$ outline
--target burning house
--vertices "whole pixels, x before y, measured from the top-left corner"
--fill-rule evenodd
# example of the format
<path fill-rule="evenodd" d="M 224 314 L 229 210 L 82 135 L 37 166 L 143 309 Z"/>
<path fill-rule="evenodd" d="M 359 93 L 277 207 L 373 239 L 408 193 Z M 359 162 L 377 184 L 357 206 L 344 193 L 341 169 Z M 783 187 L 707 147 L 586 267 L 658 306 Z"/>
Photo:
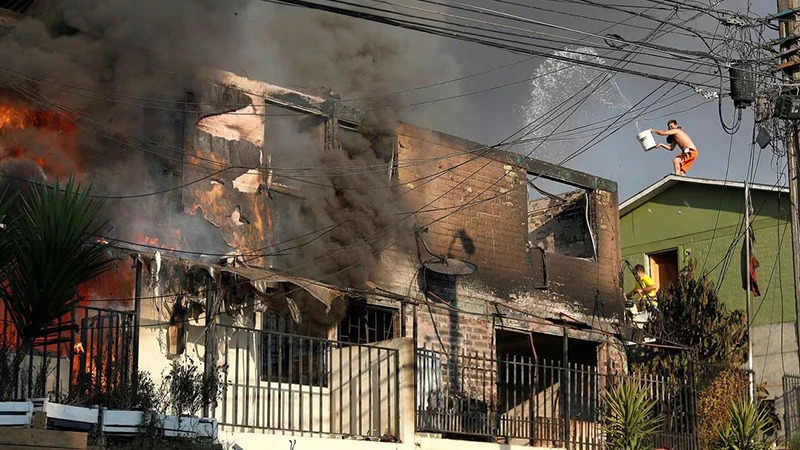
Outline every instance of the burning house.
<path fill-rule="evenodd" d="M 328 93 L 312 95 L 221 71 L 204 71 L 188 92 L 159 101 L 113 96 L 113 111 L 133 102 L 146 114 L 118 115 L 141 134 L 112 132 L 87 108 L 63 108 L 58 96 L 78 95 L 57 82 L 3 69 L 7 89 L 0 94 L 0 173 L 9 183 L 46 182 L 72 174 L 95 183 L 96 193 L 107 200 L 102 214 L 111 221 L 98 238 L 113 242 L 113 268 L 80 288 L 81 302 L 71 318 L 76 330 L 41 343 L 41 355 L 56 354 L 47 372 L 48 391 L 70 391 L 80 376 L 99 389 L 136 380 L 140 370 L 159 380 L 172 362 L 197 364 L 206 376 L 220 381 L 218 395 L 203 410 L 240 444 L 268 445 L 275 436 L 356 438 L 438 448 L 447 443 L 439 437 L 548 447 L 601 439 L 596 411 L 601 377 L 624 370 L 625 362 L 618 337 L 623 315 L 616 185 L 611 181 L 399 121 L 394 117 L 354 109 Z M 568 192 L 551 193 L 539 186 L 544 179 L 568 187 Z"/>
<path fill-rule="evenodd" d="M 82 308 L 76 315 L 84 330 L 67 344 L 71 365 L 101 385 L 139 369 L 158 379 L 171 361 L 191 360 L 222 381 L 220 398 L 205 410 L 238 435 L 271 430 L 305 435 L 362 436 L 406 441 L 415 432 L 449 436 L 496 436 L 511 442 L 559 441 L 569 432 L 558 426 L 558 381 L 545 375 L 562 364 L 614 371 L 623 370 L 624 356 L 616 347 L 622 308 L 619 275 L 615 184 L 602 179 L 408 124 L 372 124 L 368 115 L 330 100 L 220 72 L 214 72 L 203 89 L 188 95 L 183 110 L 172 111 L 174 134 L 161 150 L 144 154 L 150 176 L 141 184 L 163 194 L 139 206 L 126 206 L 128 199 L 110 200 L 105 211 L 112 221 L 103 238 L 116 240 L 114 268 L 81 288 Z M 25 131 L 57 142 L 57 159 L 29 148 L 7 151 L 2 160 L 5 175 L 16 179 L 37 174 L 41 182 L 84 167 L 80 157 L 73 158 L 75 136 L 84 131 L 34 105 L 7 101 L 2 108 L 4 138 Z M 569 194 L 537 195 L 538 177 L 573 186 Z M 573 421 L 592 422 L 588 405 L 574 404 Z M 535 430 L 528 425 L 537 418 L 551 425 Z M 126 374 L 111 375 L 111 365 L 125 367 Z M 574 425 L 572 433 L 595 433 Z"/>

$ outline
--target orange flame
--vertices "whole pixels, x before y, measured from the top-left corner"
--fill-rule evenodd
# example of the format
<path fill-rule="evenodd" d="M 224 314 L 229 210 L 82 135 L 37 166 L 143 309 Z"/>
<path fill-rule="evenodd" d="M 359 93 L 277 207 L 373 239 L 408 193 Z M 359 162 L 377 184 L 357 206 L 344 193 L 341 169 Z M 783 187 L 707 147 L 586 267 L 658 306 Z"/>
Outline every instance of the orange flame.
<path fill-rule="evenodd" d="M 7 159 L 20 159 L 25 158 L 39 165 L 47 175 L 62 177 L 76 171 L 80 172 L 75 161 L 78 155 L 76 125 L 63 117 L 51 111 L 31 109 L 17 102 L 10 101 L 0 98 L 0 136 L 2 140 L 0 144 L 0 161 Z M 37 142 L 41 144 L 34 146 L 42 149 L 34 151 L 22 144 L 23 139 L 26 143 Z M 23 131 L 27 133 L 34 131 L 33 135 L 19 135 Z"/>
<path fill-rule="evenodd" d="M 5 105 L 0 105 L 0 129 L 22 129 L 26 128 L 26 118 L 27 114 L 24 110 L 20 111 L 19 109 L 15 108 L 7 104 Z"/>

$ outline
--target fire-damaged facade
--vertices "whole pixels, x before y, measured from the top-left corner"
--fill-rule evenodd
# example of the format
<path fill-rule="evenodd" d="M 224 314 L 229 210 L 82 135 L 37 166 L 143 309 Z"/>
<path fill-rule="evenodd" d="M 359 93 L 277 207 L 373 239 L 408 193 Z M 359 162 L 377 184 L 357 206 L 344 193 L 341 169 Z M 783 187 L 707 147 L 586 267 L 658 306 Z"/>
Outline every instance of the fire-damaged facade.
<path fill-rule="evenodd" d="M 105 351 L 125 360 L 133 379 L 137 368 L 158 380 L 172 361 L 192 361 L 220 383 L 217 398 L 203 408 L 243 449 L 287 434 L 298 439 L 354 438 L 439 448 L 446 438 L 517 445 L 558 446 L 600 439 L 596 403 L 602 376 L 624 370 L 625 362 L 619 339 L 624 300 L 620 286 L 617 194 L 614 182 L 512 153 L 358 110 L 333 97 L 309 95 L 217 71 L 203 89 L 193 92 L 169 115 L 174 121 L 160 148 L 145 158 L 154 174 L 146 188 L 165 192 L 140 216 L 126 216 L 122 208 L 108 208 L 116 248 L 114 268 L 82 289 L 85 321 L 120 311 L 128 323 L 108 321 L 107 332 L 99 331 L 95 342 L 117 339 L 114 333 L 132 333 L 123 347 L 100 347 L 79 334 L 83 360 L 71 353 L 64 369 L 103 373 L 91 364 Z M 570 186 L 566 192 L 551 193 L 540 185 L 546 181 Z"/>

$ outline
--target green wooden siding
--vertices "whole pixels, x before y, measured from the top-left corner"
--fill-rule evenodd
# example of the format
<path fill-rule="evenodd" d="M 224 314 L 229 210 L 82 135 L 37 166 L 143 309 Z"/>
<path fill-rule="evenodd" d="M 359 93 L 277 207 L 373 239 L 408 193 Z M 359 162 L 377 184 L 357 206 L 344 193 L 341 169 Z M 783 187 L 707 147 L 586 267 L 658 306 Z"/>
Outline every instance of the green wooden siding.
<path fill-rule="evenodd" d="M 620 218 L 620 235 L 623 259 L 647 266 L 647 254 L 670 249 L 678 249 L 679 266 L 684 266 L 690 258 L 696 260 L 698 271 L 707 272 L 711 280 L 720 287 L 719 294 L 729 308 L 744 310 L 746 293 L 742 286 L 741 270 L 743 258 L 744 192 L 743 188 L 714 186 L 685 182 L 680 182 Z M 782 193 L 751 190 L 754 213 L 753 227 L 756 239 L 754 253 L 760 264 L 757 274 L 762 297 L 753 298 L 754 325 L 794 321 L 795 316 L 791 237 L 788 194 Z M 632 289 L 633 281 L 630 271 L 626 269 L 624 279 L 625 291 Z M 731 248 L 731 243 L 736 239 L 735 245 Z"/>

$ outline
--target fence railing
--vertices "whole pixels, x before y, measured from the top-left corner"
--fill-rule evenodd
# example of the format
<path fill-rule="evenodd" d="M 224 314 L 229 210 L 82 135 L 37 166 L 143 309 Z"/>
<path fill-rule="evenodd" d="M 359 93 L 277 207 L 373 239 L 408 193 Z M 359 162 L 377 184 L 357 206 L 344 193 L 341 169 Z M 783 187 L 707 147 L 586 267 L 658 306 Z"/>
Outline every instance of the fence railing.
<path fill-rule="evenodd" d="M 621 382 L 638 382 L 645 386 L 657 403 L 655 413 L 663 418 L 663 426 L 654 439 L 655 446 L 675 449 L 695 449 L 697 445 L 696 432 L 696 398 L 692 384 L 659 377 L 637 377 L 626 375 L 608 375 L 600 372 L 596 367 L 579 364 L 562 365 L 560 361 L 536 361 L 530 356 L 502 356 L 495 359 L 482 354 L 451 354 L 426 348 L 417 349 L 417 372 L 416 427 L 419 432 L 441 433 L 443 437 L 494 440 L 545 447 L 567 445 L 571 448 L 603 448 L 605 406 L 603 391 Z"/>
<path fill-rule="evenodd" d="M 108 393 L 120 386 L 128 386 L 136 370 L 133 358 L 135 317 L 133 312 L 81 306 L 76 306 L 70 314 L 54 323 L 56 332 L 36 339 L 31 345 L 24 349 L 8 312 L 3 307 L 0 316 L 0 400 L 46 397 L 56 400 L 68 399 L 78 401 L 103 393 Z"/>
<path fill-rule="evenodd" d="M 783 376 L 784 417 L 785 435 L 789 438 L 800 430 L 800 375 L 795 375 L 787 374 Z"/>
<path fill-rule="evenodd" d="M 216 363 L 223 368 L 224 384 L 220 399 L 211 411 L 221 424 L 238 431 L 279 430 L 310 436 L 335 435 L 356 437 L 387 438 L 398 436 L 400 424 L 399 391 L 399 350 L 379 345 L 361 345 L 310 337 L 232 326 L 216 325 L 215 329 L 221 359 Z"/>

